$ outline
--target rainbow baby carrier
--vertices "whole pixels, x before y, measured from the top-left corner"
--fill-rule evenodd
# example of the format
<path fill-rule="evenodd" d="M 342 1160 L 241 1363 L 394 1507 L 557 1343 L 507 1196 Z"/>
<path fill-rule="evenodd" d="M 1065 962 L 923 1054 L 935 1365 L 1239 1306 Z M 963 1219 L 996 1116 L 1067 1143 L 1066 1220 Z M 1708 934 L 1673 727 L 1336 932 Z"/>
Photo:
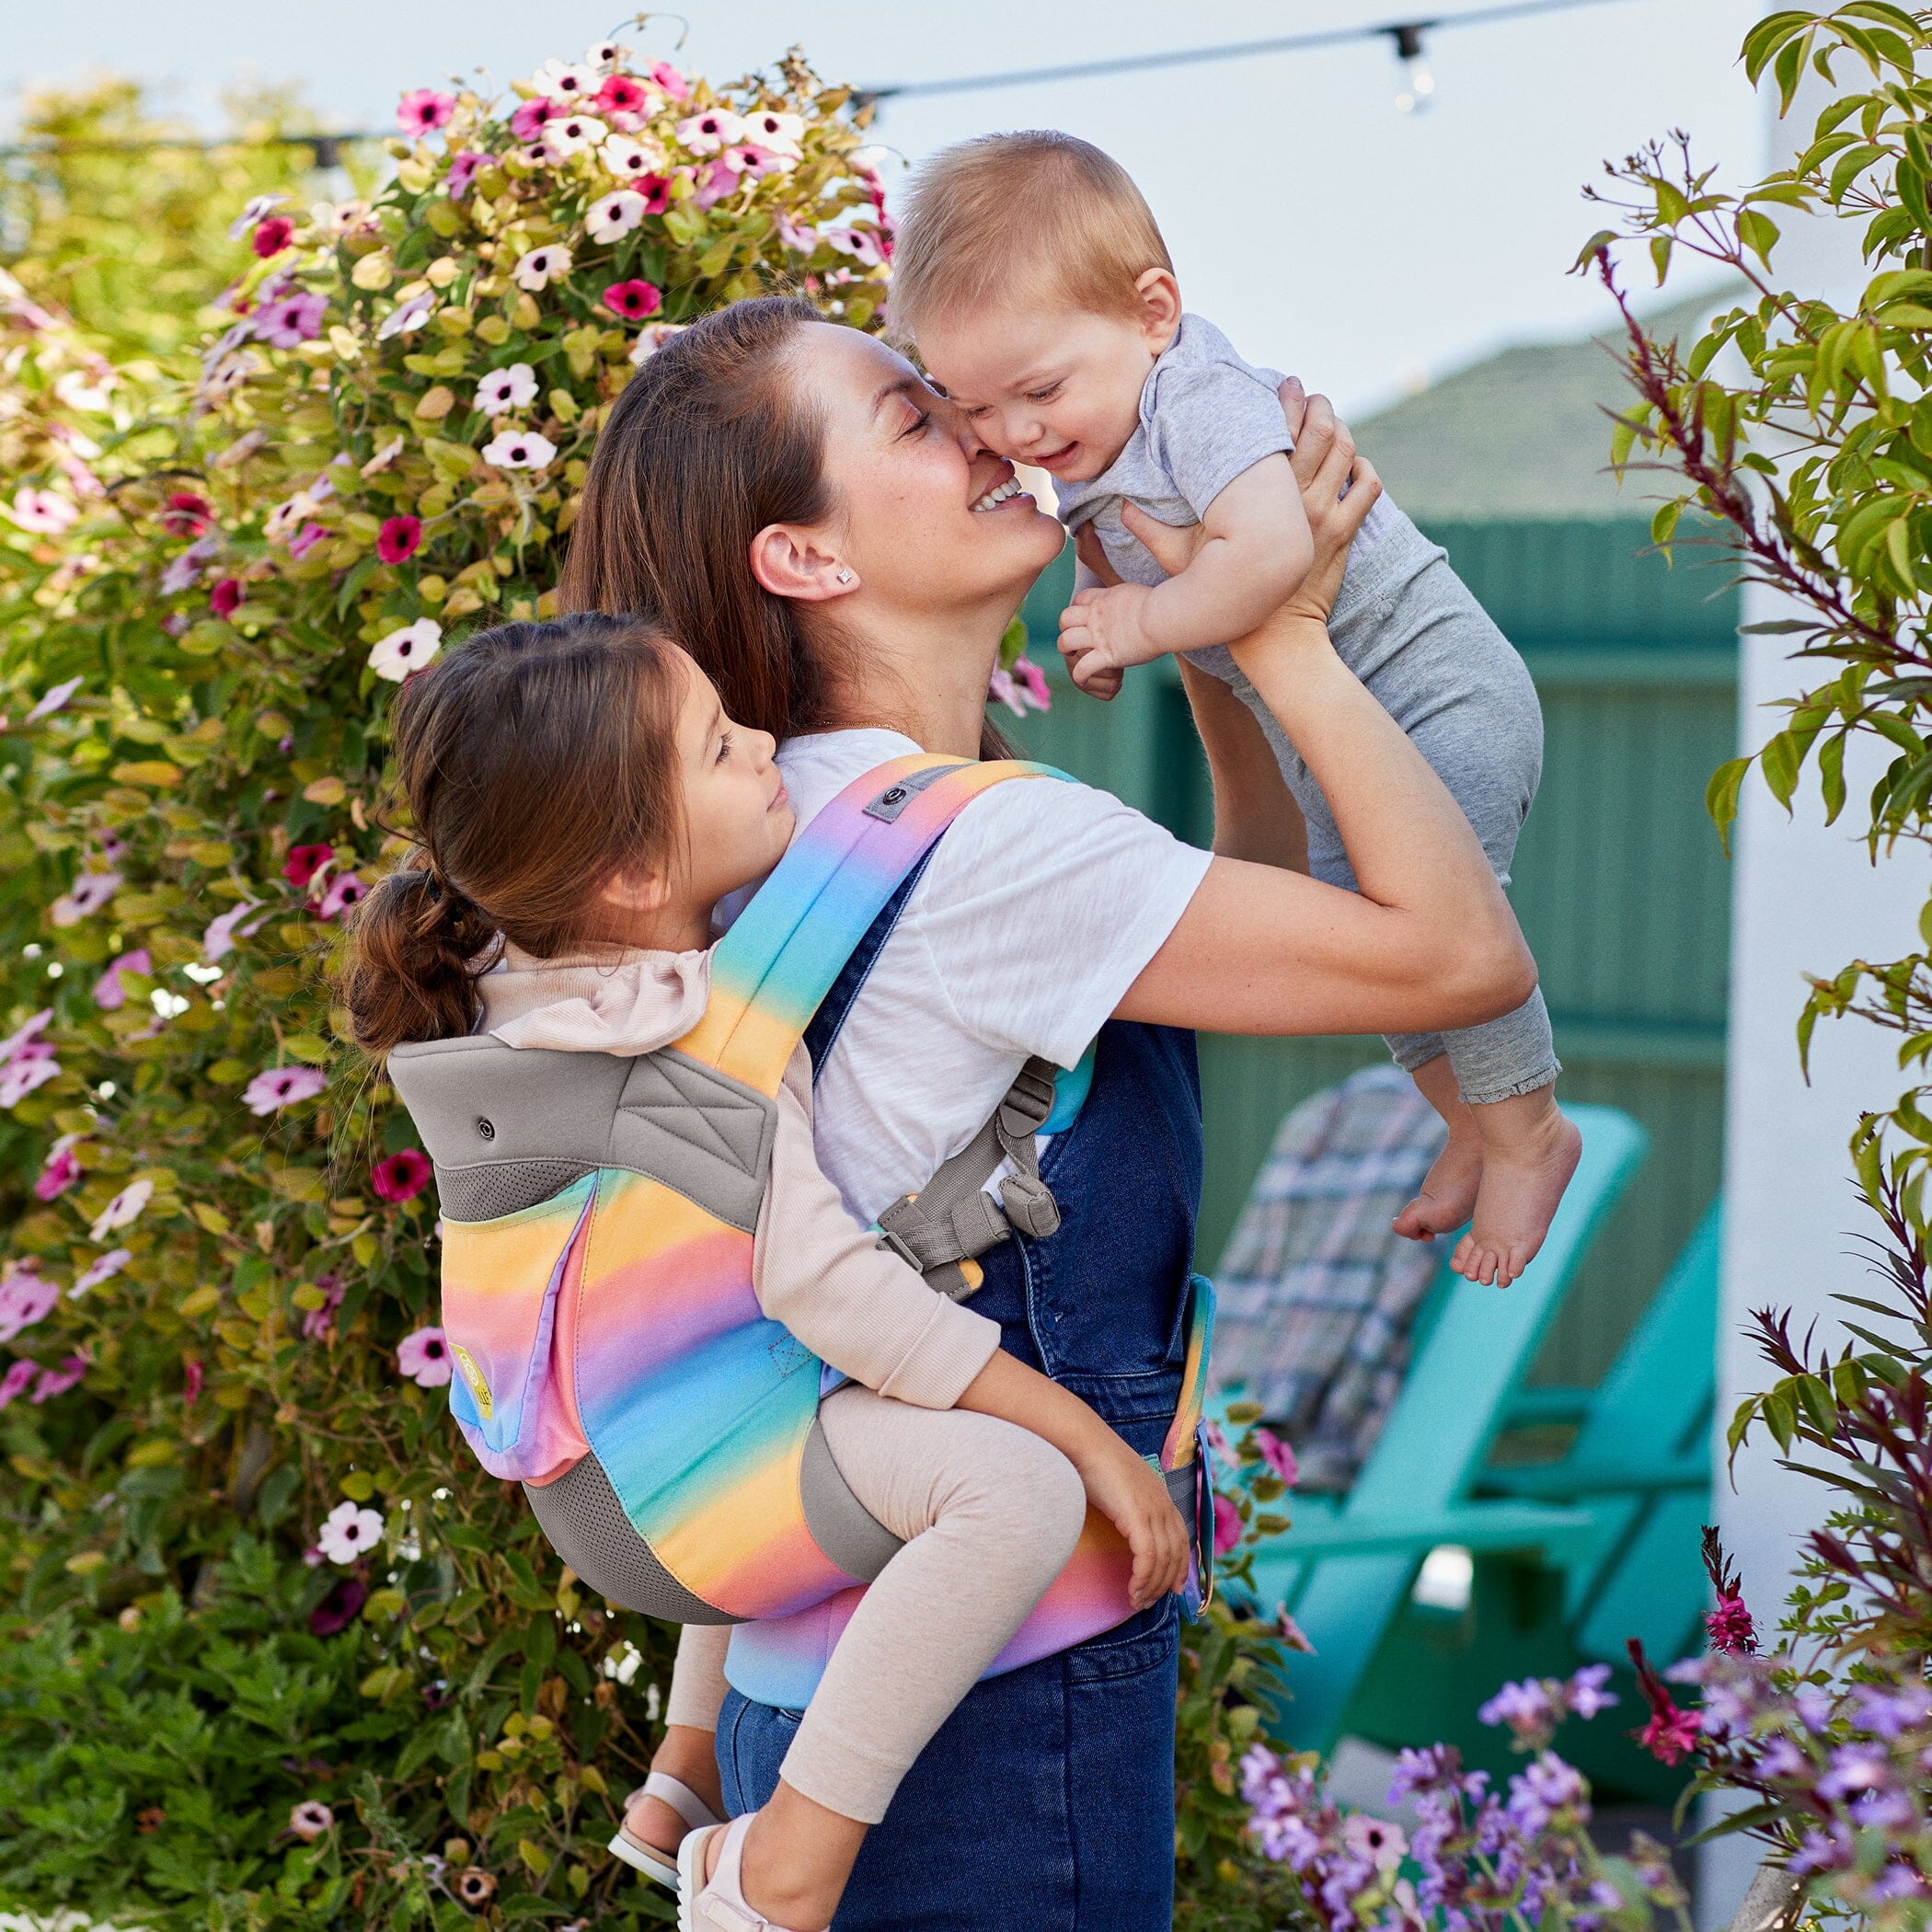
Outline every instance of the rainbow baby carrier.
<path fill-rule="evenodd" d="M 434 1163 L 443 1215 L 443 1321 L 455 1365 L 450 1403 L 462 1432 L 491 1475 L 521 1482 L 548 1541 L 589 1587 L 622 1607 L 681 1622 L 722 1623 L 788 1616 L 875 1577 L 899 1546 L 845 1486 L 816 1420 L 821 1391 L 839 1379 L 756 1304 L 753 1245 L 769 1167 L 779 1083 L 813 1013 L 875 920 L 965 805 L 995 783 L 1064 777 L 1046 766 L 915 756 L 894 760 L 845 790 L 801 833 L 714 952 L 708 1006 L 697 1027 L 675 1044 L 638 1057 L 512 1048 L 487 1034 L 398 1046 L 388 1071 Z M 941 1292 L 963 1297 L 980 1280 L 972 1257 L 1013 1234 L 1050 1235 L 1059 1214 L 1039 1176 L 1033 1139 L 1054 1109 L 1054 1068 L 1032 1061 L 981 1134 L 927 1186 L 880 1216 L 881 1236 Z M 1161 1461 L 1183 1512 L 1199 1520 L 1196 1432 L 1205 1373 L 1205 1321 L 1195 1321 L 1179 1415 Z M 1108 1629 L 1130 1613 L 1123 1586 L 1094 1588 L 1092 1547 L 1113 1532 L 1093 1517 L 1079 1629 L 1054 1645 Z M 1015 1165 L 996 1207 L 981 1185 L 1004 1157 Z"/>

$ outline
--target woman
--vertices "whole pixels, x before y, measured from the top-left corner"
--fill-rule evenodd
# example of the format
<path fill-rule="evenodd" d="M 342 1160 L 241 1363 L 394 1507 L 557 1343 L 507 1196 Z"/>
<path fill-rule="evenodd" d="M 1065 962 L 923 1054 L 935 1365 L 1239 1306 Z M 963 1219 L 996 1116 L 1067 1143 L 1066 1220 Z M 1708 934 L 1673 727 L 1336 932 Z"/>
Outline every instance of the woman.
<path fill-rule="evenodd" d="M 1071 1068 L 1098 1037 L 1087 1100 L 1041 1160 L 1062 1217 L 1051 1236 L 1018 1236 L 987 1253 L 974 1307 L 1002 1321 L 1005 1345 L 1089 1399 L 1137 1450 L 1157 1451 L 1174 1410 L 1202 1151 L 1190 1028 L 1273 1034 L 1381 1032 L 1468 1025 L 1520 1006 L 1535 983 L 1528 955 L 1472 833 L 1432 772 L 1336 657 L 1323 627 L 1351 535 L 1378 486 L 1344 439 L 1311 417 L 1296 456 L 1317 542 L 1317 569 L 1298 598 L 1238 649 L 1243 665 L 1328 794 L 1362 890 L 1351 895 L 1290 870 L 1287 852 L 1240 858 L 1197 853 L 1108 796 L 1075 785 L 996 787 L 962 814 L 902 901 L 888 909 L 818 1019 L 817 1144 L 822 1165 L 863 1219 L 917 1189 L 976 1133 L 1030 1055 Z M 983 743 L 985 688 L 1004 628 L 1063 536 L 944 399 L 885 346 L 785 299 L 740 303 L 672 339 L 618 398 L 592 460 L 562 592 L 567 608 L 655 609 L 706 667 L 731 714 L 781 739 L 780 765 L 801 823 L 852 779 L 915 749 L 973 757 Z M 1171 1922 L 1176 1608 L 1172 1599 L 1085 1643 L 982 1684 L 942 1730 L 865 1845 L 837 1926 L 1150 1932 Z M 766 1800 L 798 1716 L 732 1694 L 717 1737 L 723 1795 L 735 1811 Z M 1236 843 L 1243 789 L 1265 783 L 1259 732 L 1216 717 L 1207 733 L 1223 822 Z M 749 1679 L 761 1632 L 734 1633 L 734 1679 Z M 782 1924 L 798 1900 L 753 1901 Z M 1188 541 L 1149 523 L 1149 546 Z"/>

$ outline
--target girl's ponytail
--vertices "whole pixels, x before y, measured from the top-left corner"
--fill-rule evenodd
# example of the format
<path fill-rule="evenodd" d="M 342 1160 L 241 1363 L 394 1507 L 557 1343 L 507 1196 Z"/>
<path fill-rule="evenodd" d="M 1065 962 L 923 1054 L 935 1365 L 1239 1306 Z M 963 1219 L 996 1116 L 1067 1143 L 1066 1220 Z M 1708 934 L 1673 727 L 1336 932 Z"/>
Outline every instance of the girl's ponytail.
<path fill-rule="evenodd" d="M 422 855 L 379 881 L 354 912 L 354 952 L 340 988 L 356 1043 L 376 1058 L 405 1041 L 460 1036 L 471 1031 L 479 1007 L 473 983 L 497 949 L 497 927 L 479 909 L 443 880 Z"/>

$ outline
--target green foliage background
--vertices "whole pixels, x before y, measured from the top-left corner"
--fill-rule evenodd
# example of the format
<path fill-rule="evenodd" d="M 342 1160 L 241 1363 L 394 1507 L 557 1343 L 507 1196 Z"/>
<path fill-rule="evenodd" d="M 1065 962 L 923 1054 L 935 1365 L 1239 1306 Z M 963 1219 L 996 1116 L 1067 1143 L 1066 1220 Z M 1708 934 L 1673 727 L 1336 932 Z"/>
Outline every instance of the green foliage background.
<path fill-rule="evenodd" d="M 11 1228 L 6 1294 L 45 1281 L 58 1294 L 0 1353 L 27 1381 L 0 1412 L 0 1902 L 173 1928 L 661 1922 L 670 1907 L 602 1849 L 649 1754 L 673 1633 L 585 1597 L 541 1541 L 516 1489 L 484 1478 L 448 1423 L 444 1396 L 399 1375 L 397 1341 L 437 1317 L 433 1197 L 385 1204 L 370 1186 L 374 1163 L 412 1144 L 408 1120 L 347 1050 L 328 985 L 343 931 L 316 903 L 328 883 L 372 881 L 401 848 L 385 826 L 387 683 L 368 658 L 397 629 L 546 612 L 595 429 L 655 330 L 767 286 L 797 287 L 852 326 L 873 327 L 884 290 L 882 197 L 856 153 L 865 117 L 796 57 L 724 90 L 632 62 L 649 103 L 627 132 L 651 153 L 661 204 L 611 243 L 593 239 L 586 211 L 619 188 L 592 145 L 546 159 L 508 125 L 516 106 L 459 94 L 434 138 L 393 141 L 381 192 L 367 154 L 348 201 L 326 201 L 300 147 L 84 152 L 167 132 L 125 83 L 29 103 L 27 132 L 64 143 L 0 187 L 0 474 L 72 507 L 70 528 L 0 527 L 0 1031 L 45 1012 L 55 1073 L 0 1114 L 0 1216 Z M 1269 1635 L 1218 1610 L 1190 1639 L 1181 1715 L 1181 1920 L 1240 1932 L 1284 1922 L 1293 1892 L 1248 1849 L 1234 1773 Z M 677 126 L 707 107 L 797 116 L 796 155 L 729 184 Z M 382 1514 L 382 1544 L 352 1567 L 305 1559 L 328 1512 L 347 1500 Z M 249 1081 L 274 1067 L 321 1069 L 319 1095 L 258 1115 L 242 1103 Z M 493 420 L 472 402 L 481 376 L 520 363 L 533 374 L 530 405 Z M 320 298 L 286 347 L 237 329 L 268 303 Z M 509 424 L 555 447 L 541 469 L 498 468 L 481 452 Z M 287 98 L 234 102 L 240 135 L 301 128 Z M 644 281 L 662 305 L 640 329 L 611 312 L 604 289 Z M 542 288 L 519 285 L 518 263 L 560 243 L 574 259 Z M 79 879 L 109 877 L 104 904 L 75 919 L 54 910 Z M 58 1136 L 78 1175 L 49 1200 L 33 1193 Z M 293 847 L 329 847 L 323 879 L 298 887 L 283 872 Z M 414 552 L 385 562 L 377 539 L 394 517 L 420 523 Z M 121 1006 L 96 999 L 103 969 L 139 949 Z M 132 1219 L 95 1230 L 103 1210 L 137 1182 L 153 1190 Z M 39 1400 L 41 1374 L 80 1357 L 79 1386 Z M 287 246 L 252 252 L 261 221 L 288 219 Z M 252 197 L 281 195 L 236 239 L 228 226 Z M 303 1804 L 331 1814 L 312 1840 L 289 1829 Z M 79 1288 L 92 1264 L 123 1248 L 120 1271 Z M 64 704 L 33 719 L 35 701 L 74 679 Z"/>

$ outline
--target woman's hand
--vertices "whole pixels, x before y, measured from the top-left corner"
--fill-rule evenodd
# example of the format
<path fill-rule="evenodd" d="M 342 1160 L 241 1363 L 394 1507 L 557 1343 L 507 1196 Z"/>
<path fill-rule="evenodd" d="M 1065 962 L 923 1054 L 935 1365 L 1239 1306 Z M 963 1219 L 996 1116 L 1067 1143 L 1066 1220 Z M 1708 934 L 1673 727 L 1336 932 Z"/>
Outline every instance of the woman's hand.
<path fill-rule="evenodd" d="M 1133 1559 L 1129 1595 L 1136 1609 L 1145 1608 L 1185 1584 L 1189 1554 L 1187 1529 L 1160 1474 L 1110 1430 L 1090 1454 L 1074 1457 L 1092 1505 L 1113 1524 L 1128 1544 Z"/>
<path fill-rule="evenodd" d="M 1340 590 L 1351 542 L 1383 489 L 1369 460 L 1358 454 L 1352 434 L 1339 420 L 1326 397 L 1305 397 L 1300 382 L 1290 376 L 1279 390 L 1285 419 L 1296 443 L 1290 458 L 1315 543 L 1315 561 L 1302 585 L 1283 607 L 1283 614 L 1309 617 L 1326 625 Z"/>

